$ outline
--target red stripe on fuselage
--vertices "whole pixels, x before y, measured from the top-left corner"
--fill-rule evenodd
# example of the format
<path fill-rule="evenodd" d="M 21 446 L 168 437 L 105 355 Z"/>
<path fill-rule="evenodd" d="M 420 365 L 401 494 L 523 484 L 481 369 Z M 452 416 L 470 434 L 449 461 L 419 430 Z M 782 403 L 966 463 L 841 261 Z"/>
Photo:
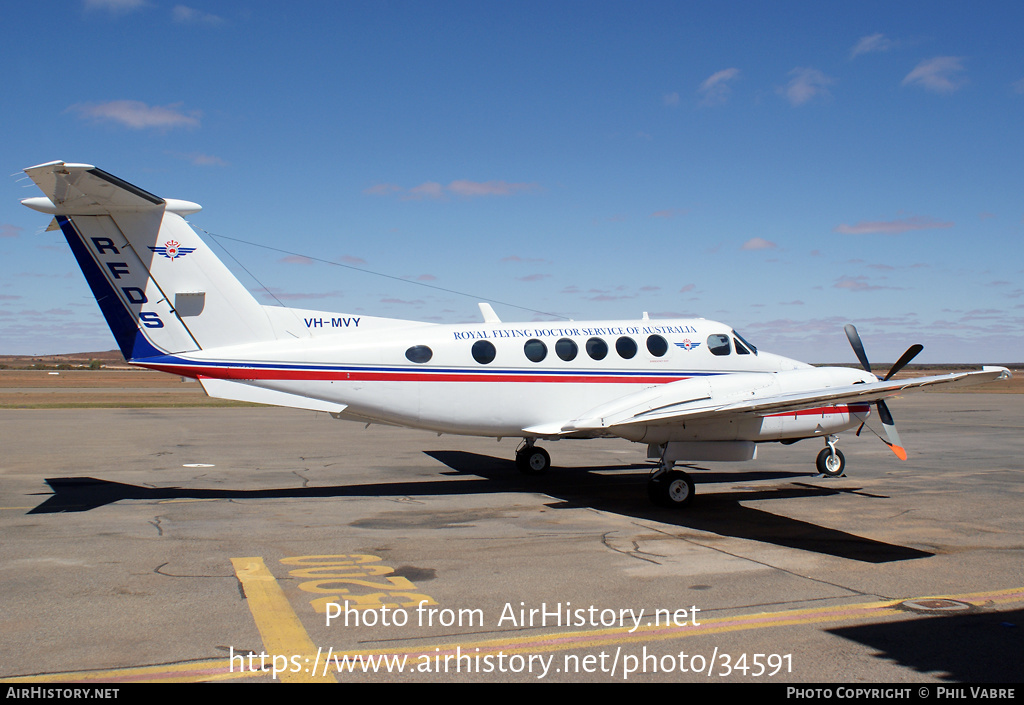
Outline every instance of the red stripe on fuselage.
<path fill-rule="evenodd" d="M 832 414 L 863 413 L 870 411 L 870 405 L 866 404 L 859 404 L 857 405 L 839 405 L 819 407 L 794 411 L 790 411 L 767 415 L 768 418 L 779 417 Z"/>
<path fill-rule="evenodd" d="M 604 383 L 659 384 L 688 379 L 688 376 L 670 377 L 635 376 L 631 375 L 555 374 L 550 375 L 531 373 L 495 373 L 491 374 L 430 372 L 318 370 L 288 370 L 233 367 L 217 367 L 141 364 L 146 367 L 168 373 L 195 378 L 210 378 L 230 380 L 338 381 L 467 382 L 575 383 Z"/>

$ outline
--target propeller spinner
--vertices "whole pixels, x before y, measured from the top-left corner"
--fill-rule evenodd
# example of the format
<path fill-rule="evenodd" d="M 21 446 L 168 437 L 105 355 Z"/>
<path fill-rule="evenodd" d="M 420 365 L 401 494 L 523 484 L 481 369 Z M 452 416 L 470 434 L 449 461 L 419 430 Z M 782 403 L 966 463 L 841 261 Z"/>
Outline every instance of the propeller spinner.
<path fill-rule="evenodd" d="M 877 410 L 888 440 L 882 439 L 901 460 L 907 460 L 907 454 L 897 433 L 894 420 L 884 400 L 875 401 Z M 855 327 L 851 324 L 847 324 L 844 329 L 854 351 L 863 368 L 868 372 L 873 374 L 865 351 L 859 335 Z M 923 350 L 923 346 L 918 343 L 909 347 L 880 381 L 887 381 L 906 365 Z M 862 423 L 856 434 L 858 435 L 865 424 Z"/>

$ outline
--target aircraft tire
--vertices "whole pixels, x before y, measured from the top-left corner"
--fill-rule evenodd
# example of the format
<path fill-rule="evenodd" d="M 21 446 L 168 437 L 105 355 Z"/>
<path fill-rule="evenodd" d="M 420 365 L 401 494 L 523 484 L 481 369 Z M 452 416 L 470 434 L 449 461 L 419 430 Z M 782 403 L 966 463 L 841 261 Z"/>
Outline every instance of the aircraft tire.
<path fill-rule="evenodd" d="M 695 486 L 688 473 L 673 470 L 649 481 L 648 486 L 648 495 L 652 502 L 660 506 L 680 509 L 689 505 L 695 495 Z"/>
<path fill-rule="evenodd" d="M 832 458 L 831 448 L 826 447 L 817 455 L 816 465 L 820 474 L 827 477 L 842 477 L 845 473 L 845 468 L 846 464 L 844 455 L 840 450 L 836 449 L 835 454 L 835 459 Z"/>
<path fill-rule="evenodd" d="M 525 448 L 516 454 L 516 464 L 518 469 L 523 473 L 529 475 L 535 475 L 545 473 L 551 466 L 550 455 L 542 448 L 534 446 L 529 448 Z"/>

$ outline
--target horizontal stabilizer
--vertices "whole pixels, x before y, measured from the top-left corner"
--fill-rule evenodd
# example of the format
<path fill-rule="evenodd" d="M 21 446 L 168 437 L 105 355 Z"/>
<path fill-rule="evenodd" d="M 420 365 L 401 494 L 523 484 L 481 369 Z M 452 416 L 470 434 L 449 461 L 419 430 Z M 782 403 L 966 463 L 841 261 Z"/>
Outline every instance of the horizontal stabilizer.
<path fill-rule="evenodd" d="M 75 216 L 102 215 L 126 212 L 135 212 L 163 208 L 170 212 L 185 216 L 202 210 L 198 204 L 174 199 L 163 199 L 89 164 L 71 164 L 58 161 L 24 169 L 26 173 L 47 196 L 23 199 L 21 203 L 34 210 L 53 215 Z"/>

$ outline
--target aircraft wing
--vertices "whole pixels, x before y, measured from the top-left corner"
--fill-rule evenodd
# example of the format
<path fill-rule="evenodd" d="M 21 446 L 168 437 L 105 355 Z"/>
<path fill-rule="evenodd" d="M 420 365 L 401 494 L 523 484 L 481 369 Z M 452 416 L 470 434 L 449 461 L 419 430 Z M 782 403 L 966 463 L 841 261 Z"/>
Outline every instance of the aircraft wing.
<path fill-rule="evenodd" d="M 711 392 L 709 384 L 699 385 L 688 384 L 692 380 L 684 380 L 636 392 L 593 410 L 576 419 L 524 429 L 525 432 L 541 435 L 565 435 L 583 432 L 592 432 L 623 425 L 668 425 L 703 419 L 751 414 L 762 416 L 814 408 L 824 405 L 873 402 L 904 393 L 937 386 L 962 387 L 1008 378 L 1012 375 L 1006 368 L 985 366 L 982 370 L 906 379 L 853 384 L 798 392 L 758 395 L 756 391 L 716 398 Z"/>

